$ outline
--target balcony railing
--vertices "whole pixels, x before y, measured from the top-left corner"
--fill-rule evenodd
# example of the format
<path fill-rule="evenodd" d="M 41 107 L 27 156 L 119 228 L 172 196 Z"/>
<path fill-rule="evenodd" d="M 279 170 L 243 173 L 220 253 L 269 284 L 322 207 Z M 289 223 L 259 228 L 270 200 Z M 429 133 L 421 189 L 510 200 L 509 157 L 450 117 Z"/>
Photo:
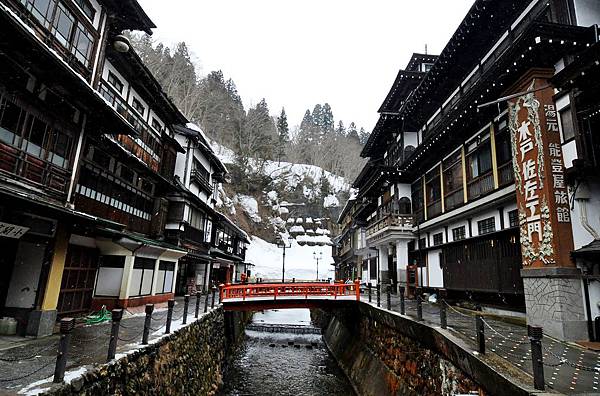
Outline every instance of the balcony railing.
<path fill-rule="evenodd" d="M 427 205 L 427 212 L 428 218 L 432 218 L 437 216 L 441 214 L 442 210 L 441 199 L 439 199 Z"/>
<path fill-rule="evenodd" d="M 182 234 L 181 235 L 182 239 L 193 242 L 198 243 L 204 243 L 205 241 L 205 232 L 202 230 L 197 229 L 189 225 L 186 225 L 184 230 Z"/>
<path fill-rule="evenodd" d="M 503 165 L 502 165 L 498 168 L 498 172 L 499 186 L 505 186 L 514 183 L 514 171 L 512 165 L 512 161 L 510 161 Z"/>
<path fill-rule="evenodd" d="M 406 214 L 388 214 L 383 217 L 375 221 L 368 226 L 366 233 L 367 238 L 380 231 L 385 229 L 392 228 L 399 229 L 405 231 L 412 231 L 413 223 L 413 216 Z"/>
<path fill-rule="evenodd" d="M 0 169 L 18 177 L 47 188 L 47 192 L 57 196 L 63 196 L 67 191 L 71 171 L 55 166 L 49 162 L 42 160 L 19 149 L 0 142 Z"/>
<path fill-rule="evenodd" d="M 212 187 L 208 179 L 206 174 L 205 174 L 201 171 L 197 169 L 193 169 L 191 173 L 192 182 L 193 181 L 197 183 L 201 186 L 208 192 L 212 192 Z"/>
<path fill-rule="evenodd" d="M 468 182 L 468 195 L 469 201 L 480 197 L 494 190 L 494 183 L 492 171 Z"/>
<path fill-rule="evenodd" d="M 460 188 L 450 193 L 445 196 L 445 210 L 448 211 L 456 208 L 464 203 L 464 192 L 463 188 Z"/>
<path fill-rule="evenodd" d="M 146 136 L 146 140 L 152 139 L 156 140 L 158 148 L 160 145 L 160 140 L 158 136 L 160 136 L 164 130 L 164 128 L 158 131 L 150 127 L 147 122 L 130 107 L 127 103 L 113 87 L 105 81 L 100 81 L 99 91 L 103 97 L 119 114 L 125 118 L 132 127 L 138 132 L 140 136 L 135 138 L 136 143 L 147 152 L 155 161 L 160 161 L 160 153 L 156 152 L 153 148 L 148 145 L 149 142 L 142 141 Z"/>

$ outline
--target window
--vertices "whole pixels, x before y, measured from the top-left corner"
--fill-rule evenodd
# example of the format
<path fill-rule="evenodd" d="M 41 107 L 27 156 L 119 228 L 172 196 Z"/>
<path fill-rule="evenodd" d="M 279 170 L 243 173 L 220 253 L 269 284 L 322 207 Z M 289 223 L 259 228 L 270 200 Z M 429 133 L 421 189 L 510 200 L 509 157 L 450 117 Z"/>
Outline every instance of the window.
<path fill-rule="evenodd" d="M 74 0 L 74 1 L 88 18 L 93 22 L 95 15 L 96 11 L 88 0 Z"/>
<path fill-rule="evenodd" d="M 173 283 L 175 266 L 174 262 L 160 260 L 159 265 L 159 269 L 157 278 L 156 293 L 158 294 L 171 293 L 173 290 Z"/>
<path fill-rule="evenodd" d="M 133 98 L 132 105 L 133 108 L 142 116 L 144 116 L 145 112 L 145 108 L 142 104 L 137 98 Z"/>
<path fill-rule="evenodd" d="M 462 155 L 460 149 L 443 162 L 444 174 L 444 183 L 445 209 L 448 211 L 457 207 L 464 203 L 463 179 L 462 164 Z"/>
<path fill-rule="evenodd" d="M 129 291 L 131 296 L 142 296 L 151 294 L 152 290 L 152 286 L 155 264 L 155 260 L 153 259 L 139 257 L 135 257 L 133 269 L 131 277 L 131 282 Z"/>
<path fill-rule="evenodd" d="M 569 141 L 575 137 L 575 130 L 571 108 L 567 107 L 559 112 L 559 114 L 561 125 L 563 139 L 563 143 Z"/>
<path fill-rule="evenodd" d="M 427 247 L 426 244 L 426 238 L 421 238 L 418 243 L 419 249 L 425 249 Z"/>
<path fill-rule="evenodd" d="M 469 177 L 471 180 L 483 175 L 488 172 L 492 169 L 491 153 L 490 149 L 489 144 L 487 144 L 477 149 L 477 151 L 469 155 L 468 161 L 468 165 Z"/>
<path fill-rule="evenodd" d="M 140 178 L 140 189 L 148 194 L 152 195 L 154 188 L 154 184 L 150 181 L 149 180 Z"/>
<path fill-rule="evenodd" d="M 45 153 L 43 149 L 46 137 L 48 127 L 45 122 L 31 115 L 29 115 L 26 122 L 26 127 L 23 139 L 21 143 L 21 148 L 30 154 L 43 159 Z"/>
<path fill-rule="evenodd" d="M 123 276 L 125 257 L 123 256 L 100 256 L 99 265 L 95 290 L 95 296 L 118 297 L 120 292 L 121 282 Z"/>
<path fill-rule="evenodd" d="M 465 226 L 459 226 L 461 227 L 454 228 L 452 229 L 453 241 L 457 241 L 462 240 L 466 238 L 466 230 Z"/>
<path fill-rule="evenodd" d="M 106 154 L 100 150 L 96 148 L 94 148 L 92 157 L 92 161 L 98 165 L 102 168 L 106 170 L 109 170 L 111 161 L 111 157 Z"/>
<path fill-rule="evenodd" d="M 436 246 L 443 244 L 443 235 L 441 232 L 433 235 L 433 245 Z"/>
<path fill-rule="evenodd" d="M 4 102 L 0 101 L 0 140 L 11 145 L 15 145 L 19 142 L 15 141 L 20 134 L 21 124 L 21 108 L 12 102 L 5 100 Z"/>
<path fill-rule="evenodd" d="M 119 169 L 119 176 L 124 180 L 129 183 L 133 185 L 135 185 L 135 181 L 136 177 L 135 172 L 133 171 L 128 167 L 122 164 L 120 164 Z"/>
<path fill-rule="evenodd" d="M 188 223 L 193 227 L 199 230 L 203 230 L 204 228 L 205 219 L 206 217 L 204 213 L 194 208 L 190 207 L 188 218 Z"/>
<path fill-rule="evenodd" d="M 55 0 L 22 0 L 26 8 L 44 27 L 49 28 L 52 17 L 56 4 Z"/>
<path fill-rule="evenodd" d="M 509 212 L 508 211 L 509 225 L 511 227 L 518 227 L 519 225 L 519 219 L 518 210 L 516 209 Z"/>
<path fill-rule="evenodd" d="M 55 165 L 64 168 L 68 168 L 71 153 L 72 145 L 72 140 L 70 136 L 62 132 L 55 129 L 53 132 L 52 137 L 51 145 L 49 150 L 48 161 L 52 162 Z"/>
<path fill-rule="evenodd" d="M 491 217 L 477 222 L 478 226 L 478 231 L 479 235 L 487 234 L 493 232 L 495 232 L 495 217 Z"/>
<path fill-rule="evenodd" d="M 75 36 L 73 41 L 72 52 L 80 63 L 87 67 L 90 63 L 92 52 L 93 42 L 93 38 L 90 32 L 80 24 L 76 28 Z"/>
<path fill-rule="evenodd" d="M 68 47 L 71 40 L 72 33 L 75 26 L 75 18 L 72 14 L 63 4 L 59 4 L 56 13 L 53 24 L 53 33 L 57 39 L 63 46 Z"/>
<path fill-rule="evenodd" d="M 162 127 L 160 123 L 157 119 L 153 117 L 152 120 L 152 128 L 156 131 L 161 133 Z"/>
<path fill-rule="evenodd" d="M 111 86 L 120 94 L 123 94 L 123 90 L 124 86 L 123 82 L 113 73 L 109 71 L 108 77 L 108 81 Z"/>

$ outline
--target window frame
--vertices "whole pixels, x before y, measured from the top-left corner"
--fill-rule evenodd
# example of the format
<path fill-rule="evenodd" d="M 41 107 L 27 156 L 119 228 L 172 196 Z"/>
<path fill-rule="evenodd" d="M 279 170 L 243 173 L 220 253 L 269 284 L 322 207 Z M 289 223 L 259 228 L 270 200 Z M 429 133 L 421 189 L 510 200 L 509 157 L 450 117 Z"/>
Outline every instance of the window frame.
<path fill-rule="evenodd" d="M 494 216 L 477 221 L 478 233 L 478 235 L 484 235 L 496 232 L 496 221 Z"/>

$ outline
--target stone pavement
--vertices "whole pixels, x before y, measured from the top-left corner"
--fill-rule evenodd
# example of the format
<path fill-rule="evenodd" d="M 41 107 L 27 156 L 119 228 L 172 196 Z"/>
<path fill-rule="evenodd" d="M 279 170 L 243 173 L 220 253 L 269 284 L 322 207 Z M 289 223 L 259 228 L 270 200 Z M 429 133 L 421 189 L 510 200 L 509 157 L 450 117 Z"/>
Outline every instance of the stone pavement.
<path fill-rule="evenodd" d="M 600 368 L 600 353 L 595 351 L 582 348 L 576 344 L 559 341 L 545 335 L 542 341 L 544 357 L 544 371 L 547 390 L 554 390 L 561 393 L 573 395 L 580 394 L 600 394 L 599 388 Z M 487 316 L 484 318 L 486 345 L 486 353 L 491 352 L 511 363 L 528 374 L 532 376 L 532 366 L 529 340 L 526 327 L 506 322 Z M 474 312 L 465 310 L 460 310 L 448 305 L 447 312 L 447 323 L 450 330 L 477 350 L 475 321 Z M 440 326 L 439 305 L 423 302 L 423 321 L 436 326 Z M 415 319 L 417 318 L 416 301 L 406 299 L 405 310 L 406 315 Z M 392 295 L 391 311 L 400 312 L 400 298 L 396 295 Z M 387 304 L 386 295 L 381 294 L 381 307 L 386 308 Z M 377 300 L 374 292 L 371 304 L 377 306 Z M 368 296 L 364 293 L 361 300 L 368 302 Z"/>
<path fill-rule="evenodd" d="M 38 339 L 18 337 L 5 337 L 0 340 L 0 395 L 14 393 L 27 387 L 33 389 L 36 383 L 40 383 L 53 376 L 54 372 L 59 335 L 55 335 Z M 81 367 L 101 364 L 106 362 L 111 326 L 110 321 L 99 324 L 91 325 L 78 325 L 73 332 L 68 358 L 67 371 L 76 371 Z M 117 346 L 117 354 L 126 352 L 137 348 L 141 343 L 145 315 L 143 306 L 126 310 L 122 319 Z M 167 312 L 166 303 L 155 305 L 149 340 L 155 339 L 164 334 Z M 173 314 L 172 329 L 181 326 L 183 311 L 183 298 L 177 298 Z M 196 297 L 190 297 L 188 323 L 194 320 Z M 200 314 L 204 312 L 205 296 L 200 298 Z M 210 310 L 210 298 L 209 303 L 208 310 Z"/>

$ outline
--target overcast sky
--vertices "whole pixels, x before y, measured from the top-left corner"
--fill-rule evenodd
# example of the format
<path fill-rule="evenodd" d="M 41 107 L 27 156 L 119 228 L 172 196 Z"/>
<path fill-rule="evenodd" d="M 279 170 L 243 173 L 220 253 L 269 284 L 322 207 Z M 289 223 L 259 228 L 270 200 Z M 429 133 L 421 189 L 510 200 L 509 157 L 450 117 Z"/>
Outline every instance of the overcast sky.
<path fill-rule="evenodd" d="M 167 44 L 185 41 L 202 66 L 203 74 L 219 69 L 234 80 L 246 107 L 265 97 L 272 113 L 276 116 L 284 105 L 291 125 L 299 124 L 306 109 L 311 108 L 317 103 L 330 103 L 336 120 L 342 119 L 346 126 L 352 121 L 370 131 L 377 121 L 377 109 L 385 97 L 399 69 L 404 68 L 413 52 L 424 52 L 426 43 L 430 54 L 439 54 L 472 4 L 473 0 L 188 0 L 140 0 L 141 4 L 158 27 L 154 32 L 154 38 Z"/>

